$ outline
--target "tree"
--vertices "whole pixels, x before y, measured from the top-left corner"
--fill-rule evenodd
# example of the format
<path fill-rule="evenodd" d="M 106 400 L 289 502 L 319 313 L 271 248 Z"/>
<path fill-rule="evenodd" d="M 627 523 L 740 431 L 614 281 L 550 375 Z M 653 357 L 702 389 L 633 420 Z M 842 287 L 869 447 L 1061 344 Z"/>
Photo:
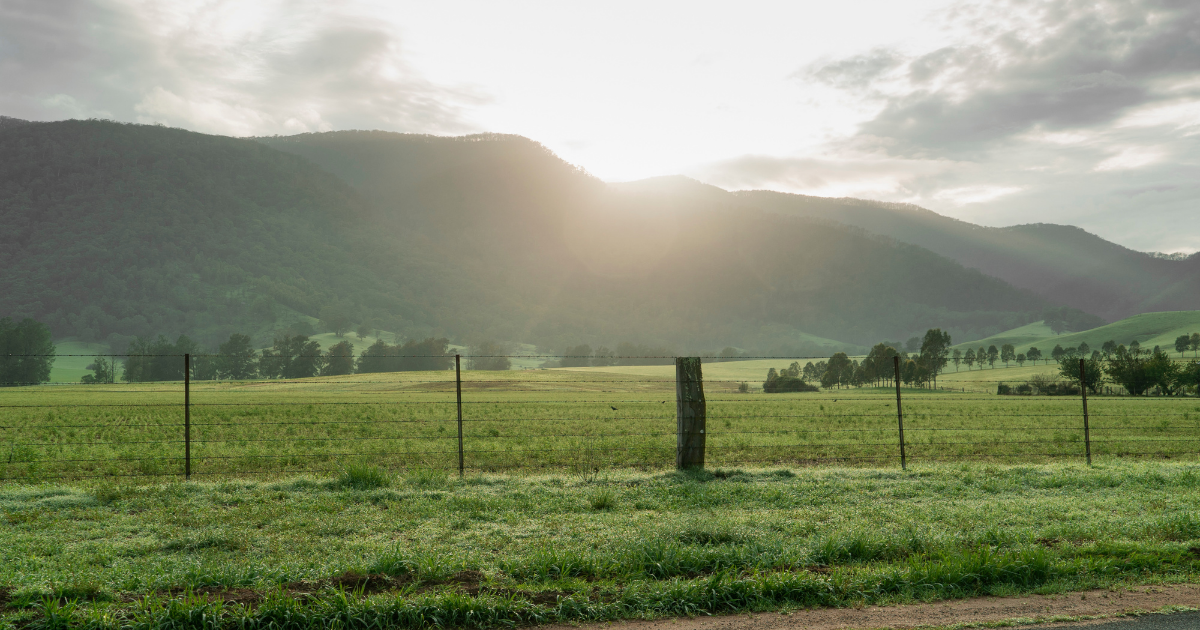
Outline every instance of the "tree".
<path fill-rule="evenodd" d="M 1133 354 L 1137 354 L 1141 352 L 1141 345 L 1139 341 L 1135 339 L 1130 343 L 1129 348 L 1129 352 Z"/>
<path fill-rule="evenodd" d="M 602 367 L 605 366 L 612 366 L 617 365 L 617 360 L 615 352 L 603 346 L 599 346 L 593 353 L 593 365 Z"/>
<path fill-rule="evenodd" d="M 1138 352 L 1122 352 L 1118 351 L 1116 356 L 1108 361 L 1104 369 L 1107 376 L 1114 382 L 1123 386 L 1130 395 L 1137 396 L 1143 395 L 1154 384 L 1145 366 L 1149 359 Z"/>
<path fill-rule="evenodd" d="M 249 335 L 234 333 L 218 347 L 217 368 L 217 378 L 239 380 L 256 378 L 258 370 L 258 358 Z"/>
<path fill-rule="evenodd" d="M 1030 347 L 1027 352 L 1026 355 L 1028 359 L 1036 364 L 1036 360 L 1042 359 L 1042 354 L 1040 350 L 1036 347 Z"/>
<path fill-rule="evenodd" d="M 1078 347 L 1078 352 L 1080 356 L 1086 357 L 1090 354 L 1091 350 L 1090 346 L 1083 340 Z"/>
<path fill-rule="evenodd" d="M 1085 359 L 1084 375 L 1080 375 L 1080 356 L 1077 349 L 1070 349 L 1062 353 L 1058 359 L 1060 375 L 1080 387 L 1086 387 L 1094 393 L 1098 393 L 1104 382 L 1105 372 L 1103 364 L 1097 359 Z"/>
<path fill-rule="evenodd" d="M 958 349 L 954 349 L 952 354 L 951 359 L 955 366 L 957 372 L 960 364 L 963 358 L 962 350 Z"/>
<path fill-rule="evenodd" d="M 980 365 L 982 370 L 987 360 L 987 349 L 981 345 L 976 352 L 976 360 Z"/>
<path fill-rule="evenodd" d="M 999 352 L 995 345 L 990 345 L 987 350 L 987 356 L 988 362 L 990 367 L 994 369 L 994 365 L 996 361 L 999 357 Z"/>
<path fill-rule="evenodd" d="M 372 329 L 370 326 L 364 323 L 359 325 L 356 330 L 356 335 L 359 340 L 365 339 L 371 335 Z"/>
<path fill-rule="evenodd" d="M 49 381 L 56 350 L 49 327 L 31 318 L 25 318 L 18 323 L 7 317 L 0 320 L 0 386 L 11 386 L 37 384 Z"/>
<path fill-rule="evenodd" d="M 922 337 L 912 336 L 905 344 L 905 350 L 909 353 L 914 353 L 918 352 L 920 348 L 922 343 Z"/>
<path fill-rule="evenodd" d="M 581 344 L 573 347 L 569 347 L 564 350 L 561 363 L 562 367 L 588 367 L 591 363 L 592 348 L 587 344 Z"/>
<path fill-rule="evenodd" d="M 490 341 L 486 341 L 469 348 L 468 370 L 485 370 L 504 371 L 511 369 L 511 362 L 508 356 L 508 352 L 502 344 Z"/>
<path fill-rule="evenodd" d="M 969 372 L 976 360 L 976 355 L 974 349 L 968 349 L 964 356 L 963 360 L 968 367 Z"/>
<path fill-rule="evenodd" d="M 1027 359 L 1027 355 L 1023 353 L 1017 354 L 1015 359 L 1019 366 L 1022 368 Z"/>
<path fill-rule="evenodd" d="M 97 357 L 95 361 L 87 366 L 86 369 L 92 370 L 92 374 L 87 374 L 81 377 L 81 383 L 88 384 L 107 383 L 111 383 L 115 382 L 115 361 L 102 357 Z"/>
<path fill-rule="evenodd" d="M 448 353 L 449 340 L 445 338 L 428 338 L 420 342 L 409 340 L 402 345 L 390 346 L 379 339 L 361 353 L 357 363 L 357 372 L 364 373 L 408 371 L 429 371 L 444 370 L 453 367 L 454 355 Z"/>
<path fill-rule="evenodd" d="M 321 368 L 320 375 L 325 376 L 335 376 L 353 374 L 355 365 L 354 346 L 350 341 L 344 340 L 329 348 L 324 357 L 324 364 Z"/>
<path fill-rule="evenodd" d="M 848 384 L 852 378 L 853 374 L 853 364 L 844 352 L 839 352 L 832 355 L 829 360 L 821 380 L 822 387 L 830 388 L 836 385 L 839 389 L 844 384 Z M 797 371 L 799 371 L 799 364 L 792 364 L 797 366 Z"/>
<path fill-rule="evenodd" d="M 295 379 L 312 377 L 319 374 L 325 362 L 325 357 L 321 352 L 319 343 L 303 335 L 276 337 L 272 349 L 263 351 L 260 367 L 264 375 L 270 378 Z"/>
<path fill-rule="evenodd" d="M 943 332 L 940 328 L 928 329 L 920 346 L 919 360 L 932 379 L 936 388 L 936 377 L 947 363 L 951 341 L 951 335 L 947 332 Z"/>
<path fill-rule="evenodd" d="M 165 336 L 160 335 L 154 340 L 137 337 L 130 341 L 126 351 L 126 360 L 124 368 L 123 379 L 129 382 L 175 381 L 184 379 L 183 354 L 196 354 L 200 347 L 185 335 L 180 335 L 173 345 Z"/>
<path fill-rule="evenodd" d="M 1009 367 L 1010 362 L 1015 359 L 1016 354 L 1014 345 L 1010 343 L 1002 344 L 1000 357 L 1002 361 L 1004 361 L 1006 368 Z"/>
<path fill-rule="evenodd" d="M 1056 344 L 1051 353 L 1051 357 L 1054 361 L 1059 362 L 1060 358 L 1064 355 L 1065 351 L 1060 344 Z"/>
<path fill-rule="evenodd" d="M 320 312 L 320 324 L 323 328 L 332 332 L 339 338 L 343 336 L 349 329 L 351 324 L 351 317 L 339 306 L 328 306 L 322 308 Z"/>
<path fill-rule="evenodd" d="M 733 360 L 741 356 L 741 352 L 737 348 L 731 347 L 726 347 L 719 353 L 718 357 L 720 361 L 728 361 Z"/>
<path fill-rule="evenodd" d="M 1189 335 L 1185 334 L 1176 338 L 1174 346 L 1176 351 L 1183 355 L 1190 347 L 1191 338 Z"/>
<path fill-rule="evenodd" d="M 1200 332 L 1195 332 L 1190 335 L 1190 348 L 1194 354 L 1194 359 L 1197 355 L 1198 351 L 1200 351 Z"/>

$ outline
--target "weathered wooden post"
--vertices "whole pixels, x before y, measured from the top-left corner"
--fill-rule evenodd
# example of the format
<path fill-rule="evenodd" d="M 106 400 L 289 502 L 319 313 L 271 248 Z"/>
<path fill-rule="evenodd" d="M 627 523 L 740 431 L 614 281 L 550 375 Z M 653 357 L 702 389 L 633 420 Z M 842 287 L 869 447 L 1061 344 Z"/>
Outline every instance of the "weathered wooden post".
<path fill-rule="evenodd" d="M 184 392 L 185 396 L 184 405 L 184 421 L 185 459 L 185 480 L 190 480 L 191 470 L 190 399 L 190 353 L 184 353 Z"/>
<path fill-rule="evenodd" d="M 1087 386 L 1086 363 L 1085 358 L 1080 358 L 1079 363 L 1084 427 L 1084 433 L 1087 464 L 1092 466 L 1092 457 L 1090 443 L 1090 436 L 1089 417 L 1087 403 Z"/>
<path fill-rule="evenodd" d="M 461 356 L 456 353 L 455 358 L 456 382 L 457 416 L 458 444 L 458 465 L 460 477 L 464 474 L 463 422 L 461 383 Z"/>
<path fill-rule="evenodd" d="M 901 400 L 901 384 L 900 359 L 898 355 L 894 357 L 894 376 L 896 391 L 897 412 L 899 436 L 899 442 L 902 470 L 907 470 L 906 448 L 904 435 L 903 416 Z"/>
<path fill-rule="evenodd" d="M 677 452 L 676 465 L 679 470 L 696 467 L 703 468 L 705 459 L 706 427 L 706 403 L 704 395 L 700 357 L 676 357 L 677 419 Z"/>

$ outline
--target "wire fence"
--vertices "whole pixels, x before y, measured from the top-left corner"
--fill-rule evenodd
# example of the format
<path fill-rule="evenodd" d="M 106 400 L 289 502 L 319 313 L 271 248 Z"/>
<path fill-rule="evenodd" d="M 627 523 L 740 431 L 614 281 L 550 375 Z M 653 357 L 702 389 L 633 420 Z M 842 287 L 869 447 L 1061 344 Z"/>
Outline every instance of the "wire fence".
<path fill-rule="evenodd" d="M 378 373 L 313 378 L 224 381 L 185 380 L 176 382 L 63 384 L 0 388 L 0 481 L 34 481 L 70 478 L 97 478 L 333 474 L 363 463 L 386 468 L 484 472 L 555 470 L 587 475 L 609 468 L 663 469 L 675 466 L 683 439 L 676 368 L 659 366 L 493 372 L 451 370 Z M 1084 391 L 1075 396 L 1003 396 L 972 391 L 865 386 L 796 393 L 764 393 L 760 386 L 740 387 L 747 380 L 705 363 L 712 373 L 703 382 L 702 458 L 707 467 L 836 466 L 905 467 L 927 463 L 983 460 L 1009 463 L 1086 462 L 1119 458 L 1200 459 L 1200 400 L 1190 396 L 1160 397 L 1098 396 Z"/>

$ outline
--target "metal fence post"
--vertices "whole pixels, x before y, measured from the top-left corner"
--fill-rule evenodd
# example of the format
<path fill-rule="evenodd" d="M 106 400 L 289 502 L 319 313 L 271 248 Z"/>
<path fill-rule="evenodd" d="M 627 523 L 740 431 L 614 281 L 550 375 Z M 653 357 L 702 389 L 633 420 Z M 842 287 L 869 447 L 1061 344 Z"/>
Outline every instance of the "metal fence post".
<path fill-rule="evenodd" d="M 455 357 L 456 381 L 457 409 L 458 449 L 458 465 L 461 478 L 464 473 L 463 423 L 462 408 L 461 375 L 461 356 L 457 353 Z"/>
<path fill-rule="evenodd" d="M 904 434 L 903 415 L 901 401 L 901 389 L 900 358 L 898 355 L 894 357 L 894 375 L 896 390 L 897 413 L 899 434 L 899 441 L 902 469 L 906 471 L 906 450 Z"/>
<path fill-rule="evenodd" d="M 706 431 L 706 403 L 704 395 L 700 357 L 676 357 L 677 421 L 677 450 L 676 465 L 679 470 L 696 467 L 703 468 L 705 461 Z"/>
<path fill-rule="evenodd" d="M 1092 457 L 1090 445 L 1090 436 L 1089 417 L 1087 403 L 1087 390 L 1086 369 L 1085 358 L 1080 358 L 1079 363 L 1082 401 L 1087 465 L 1092 466 Z"/>
<path fill-rule="evenodd" d="M 190 354 L 184 354 L 184 363 L 185 423 L 184 429 L 185 449 L 185 480 L 189 480 L 191 473 L 190 422 Z"/>

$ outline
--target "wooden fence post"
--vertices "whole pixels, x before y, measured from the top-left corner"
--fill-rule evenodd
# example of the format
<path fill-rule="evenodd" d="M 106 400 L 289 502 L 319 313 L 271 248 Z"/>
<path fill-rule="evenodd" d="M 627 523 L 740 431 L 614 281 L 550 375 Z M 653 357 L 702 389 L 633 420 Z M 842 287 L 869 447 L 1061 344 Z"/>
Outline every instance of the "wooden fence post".
<path fill-rule="evenodd" d="M 677 421 L 677 450 L 676 465 L 679 470 L 696 467 L 703 468 L 705 462 L 706 426 L 706 403 L 704 395 L 700 357 L 676 357 Z"/>
<path fill-rule="evenodd" d="M 903 417 L 901 402 L 901 385 L 900 362 L 900 358 L 898 355 L 894 357 L 894 376 L 896 388 L 897 416 L 898 420 L 900 453 L 901 457 L 902 470 L 906 470 L 906 449 L 904 436 Z"/>
<path fill-rule="evenodd" d="M 190 480 L 191 470 L 190 425 L 190 354 L 185 353 L 184 358 L 185 410 L 185 480 Z"/>
<path fill-rule="evenodd" d="M 1090 445 L 1090 438 L 1089 417 L 1087 403 L 1087 393 L 1086 366 L 1084 358 L 1080 358 L 1079 363 L 1084 426 L 1086 455 L 1088 465 L 1092 466 L 1092 457 Z"/>
<path fill-rule="evenodd" d="M 455 357 L 456 379 L 457 411 L 458 447 L 458 465 L 460 477 L 464 474 L 463 422 L 462 411 L 461 376 L 461 356 L 457 353 Z"/>

